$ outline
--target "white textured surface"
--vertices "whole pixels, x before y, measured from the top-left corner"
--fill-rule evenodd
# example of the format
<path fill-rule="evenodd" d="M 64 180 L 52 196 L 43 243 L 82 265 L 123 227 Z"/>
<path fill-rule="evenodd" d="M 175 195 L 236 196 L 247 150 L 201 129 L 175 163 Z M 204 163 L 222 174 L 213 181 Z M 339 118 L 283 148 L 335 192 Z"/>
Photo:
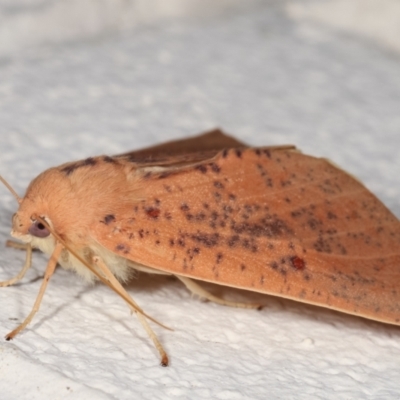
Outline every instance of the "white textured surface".
<path fill-rule="evenodd" d="M 175 19 L 183 18 L 190 20 L 240 11 L 261 2 L 263 0 L 247 0 L 245 4 L 240 0 L 193 0 L 189 2 L 185 0 L 67 0 L 60 1 L 53 0 L 1 0 L 0 5 L 0 54 L 10 55 L 40 44 L 58 44 L 69 41 L 80 40 L 91 40 L 135 28 Z"/>
<path fill-rule="evenodd" d="M 399 153 L 400 137 L 400 60 L 375 44 L 306 21 L 290 20 L 278 0 L 237 14 L 224 14 L 188 23 L 183 19 L 113 35 L 105 33 L 89 41 L 71 42 L 52 47 L 38 46 L 12 57 L 4 54 L 0 62 L 0 171 L 21 194 L 31 179 L 45 168 L 68 161 L 102 153 L 112 154 L 220 126 L 251 144 L 294 143 L 307 153 L 328 157 L 360 178 L 400 217 Z M 260 312 L 226 308 L 192 299 L 181 284 L 169 279 L 142 275 L 127 288 L 148 313 L 175 329 L 174 333 L 154 327 L 171 358 L 170 368 L 159 367 L 156 353 L 138 322 L 131 316 L 122 301 L 102 285 L 90 287 L 70 273 L 59 269 L 51 280 L 40 310 L 30 327 L 12 342 L 0 341 L 0 399 L 166 399 L 170 398 L 213 399 L 317 398 L 321 399 L 400 398 L 400 329 L 293 302 L 220 288 L 209 288 L 228 297 L 265 302 L 267 306 Z M 20 285 L 0 289 L 0 335 L 5 334 L 28 314 L 37 293 L 46 262 L 45 256 L 34 254 L 34 265 Z M 5 247 L 0 253 L 0 280 L 16 274 L 23 262 L 24 254 Z M 8 238 L 11 216 L 17 206 L 4 187 L 1 191 L 0 231 L 2 243 Z"/>
<path fill-rule="evenodd" d="M 400 52 L 400 2 L 396 0 L 354 0 L 350 1 L 346 0 L 309 0 L 311 1 L 288 2 L 287 10 L 290 16 L 301 22 L 303 20 L 309 20 L 347 32 L 359 34 L 358 35 L 398 53 Z"/>

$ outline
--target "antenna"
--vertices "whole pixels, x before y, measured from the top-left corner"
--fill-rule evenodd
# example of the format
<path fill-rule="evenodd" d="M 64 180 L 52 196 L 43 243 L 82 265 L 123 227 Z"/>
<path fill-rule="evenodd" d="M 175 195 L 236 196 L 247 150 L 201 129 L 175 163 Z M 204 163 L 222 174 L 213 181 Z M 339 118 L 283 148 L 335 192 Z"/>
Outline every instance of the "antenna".
<path fill-rule="evenodd" d="M 20 198 L 16 192 L 6 180 L 0 175 L 0 180 L 8 189 L 13 195 L 16 199 L 19 204 L 21 204 L 22 200 L 22 198 Z"/>

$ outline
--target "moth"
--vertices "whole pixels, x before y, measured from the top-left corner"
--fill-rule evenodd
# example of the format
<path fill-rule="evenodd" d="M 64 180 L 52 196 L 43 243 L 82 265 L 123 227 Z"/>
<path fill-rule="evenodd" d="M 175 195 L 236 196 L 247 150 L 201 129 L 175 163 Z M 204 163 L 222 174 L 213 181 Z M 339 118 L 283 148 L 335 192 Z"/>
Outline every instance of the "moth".
<path fill-rule="evenodd" d="M 2 179 L 17 199 L 19 208 L 12 218 L 12 236 L 22 241 L 27 252 L 26 264 L 15 278 L 0 284 L 5 287 L 21 279 L 31 264 L 31 249 L 36 248 L 50 255 L 42 285 L 32 311 L 23 323 L 5 337 L 9 340 L 25 328 L 38 310 L 48 282 L 58 264 L 76 272 L 88 281 L 101 280 L 125 300 L 138 317 L 159 351 L 162 365 L 168 365 L 168 357 L 147 321 L 157 322 L 143 311 L 121 285 L 136 271 L 177 276 L 191 292 L 211 301 L 230 306 L 257 308 L 258 304 L 243 304 L 223 300 L 205 291 L 197 281 L 205 281 L 300 301 L 391 324 L 400 325 L 400 222 L 384 205 L 357 180 L 327 160 L 302 154 L 293 146 L 251 148 L 218 130 L 197 136 L 115 156 L 101 156 L 64 164 L 47 170 L 33 180 L 22 198 Z"/>

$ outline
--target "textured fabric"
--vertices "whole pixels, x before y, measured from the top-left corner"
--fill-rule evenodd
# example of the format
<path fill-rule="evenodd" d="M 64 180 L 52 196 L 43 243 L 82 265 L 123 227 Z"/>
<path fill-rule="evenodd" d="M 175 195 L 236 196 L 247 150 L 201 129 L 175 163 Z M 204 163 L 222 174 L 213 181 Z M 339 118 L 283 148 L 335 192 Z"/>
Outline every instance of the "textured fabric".
<path fill-rule="evenodd" d="M 208 10 L 207 15 L 193 12 L 140 25 L 134 29 L 110 30 L 105 22 L 109 7 L 97 8 L 95 14 L 71 1 L 70 13 L 83 23 L 82 13 L 89 12 L 87 22 L 101 27 L 88 36 L 85 29 L 69 36 L 61 29 L 63 12 L 53 14 L 53 35 L 44 36 L 41 21 L 57 1 L 19 3 L 37 25 L 38 38 L 33 27 L 29 47 L 20 25 L 4 24 L 0 36 L 15 42 L 0 48 L 0 172 L 21 195 L 31 180 L 44 168 L 97 154 L 114 154 L 207 130 L 219 125 L 242 141 L 255 145 L 294 144 L 306 153 L 329 158 L 364 182 L 399 218 L 400 214 L 399 156 L 400 134 L 400 62 L 396 51 L 358 30 L 344 29 L 312 16 L 312 8 L 299 12 L 311 2 L 278 2 L 252 2 L 247 9 Z M 318 398 L 323 399 L 398 398 L 400 393 L 400 340 L 398 328 L 290 301 L 208 285 L 209 291 L 234 299 L 266 303 L 262 312 L 228 308 L 193 299 L 183 286 L 172 279 L 141 274 L 127 286 L 128 291 L 147 313 L 174 329 L 173 333 L 153 325 L 172 361 L 169 369 L 158 366 L 158 355 L 141 326 L 120 299 L 103 285 L 90 286 L 68 271 L 58 269 L 49 284 L 40 310 L 28 328 L 11 342 L 0 341 L 1 399 L 166 399 L 170 398 L 213 399 Z M 21 283 L 0 290 L 1 337 L 14 328 L 30 311 L 39 288 L 48 257 L 35 253 L 33 266 Z M 16 274 L 23 265 L 24 253 L 5 247 L 0 253 L 0 280 L 4 280 Z M 0 241 L 6 242 L 17 203 L 5 188 L 1 188 Z M 11 1 L 0 6 L 2 22 L 17 17 L 21 9 L 10 11 Z M 318 13 L 325 3 L 328 13 L 333 2 L 320 2 Z M 4 25 L 17 29 L 7 37 Z M 346 13 L 346 2 L 339 2 Z"/>

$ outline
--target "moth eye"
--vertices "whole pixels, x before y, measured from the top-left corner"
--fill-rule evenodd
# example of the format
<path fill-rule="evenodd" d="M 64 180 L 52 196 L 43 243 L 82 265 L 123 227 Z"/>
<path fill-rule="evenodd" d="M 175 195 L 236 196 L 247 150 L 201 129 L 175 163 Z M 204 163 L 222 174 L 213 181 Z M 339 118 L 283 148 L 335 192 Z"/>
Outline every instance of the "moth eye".
<path fill-rule="evenodd" d="M 30 227 L 28 231 L 29 231 L 30 234 L 37 237 L 42 238 L 46 237 L 50 235 L 50 231 L 48 230 L 44 224 L 39 221 L 35 221 Z"/>

